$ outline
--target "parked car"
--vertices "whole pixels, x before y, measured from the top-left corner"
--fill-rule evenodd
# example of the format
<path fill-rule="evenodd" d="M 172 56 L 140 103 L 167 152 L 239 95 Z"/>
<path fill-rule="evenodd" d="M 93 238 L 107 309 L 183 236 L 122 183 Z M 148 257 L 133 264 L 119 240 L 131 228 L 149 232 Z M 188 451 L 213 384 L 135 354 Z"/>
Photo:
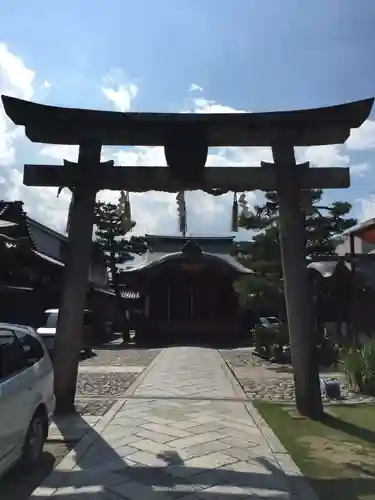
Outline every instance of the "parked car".
<path fill-rule="evenodd" d="M 259 320 L 259 326 L 262 328 L 268 329 L 269 328 L 277 328 L 281 326 L 281 324 L 280 320 L 276 317 L 260 317 Z"/>
<path fill-rule="evenodd" d="M 41 455 L 48 433 L 49 426 L 55 407 L 53 368 L 49 354 L 32 327 L 0 323 L 0 477 L 18 462 L 27 467 L 34 465 Z"/>
<path fill-rule="evenodd" d="M 37 332 L 51 356 L 53 352 L 59 309 L 49 309 L 45 311 L 45 317 L 44 326 L 37 328 Z M 84 326 L 82 340 L 81 350 L 88 354 L 92 353 L 92 341 L 93 337 L 92 320 L 92 312 L 89 310 L 85 310 L 84 317 Z"/>

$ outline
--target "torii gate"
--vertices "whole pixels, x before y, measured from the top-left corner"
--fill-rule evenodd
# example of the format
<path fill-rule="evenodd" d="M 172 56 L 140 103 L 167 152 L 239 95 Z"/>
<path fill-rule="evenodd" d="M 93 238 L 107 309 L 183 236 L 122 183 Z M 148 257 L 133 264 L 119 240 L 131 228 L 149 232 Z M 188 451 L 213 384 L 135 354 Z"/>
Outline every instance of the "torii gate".
<path fill-rule="evenodd" d="M 212 194 L 221 194 L 228 191 L 273 190 L 278 192 L 280 217 L 280 239 L 297 408 L 302 415 L 318 418 L 323 413 L 315 348 L 315 327 L 313 306 L 308 280 L 305 252 L 304 216 L 301 207 L 301 189 L 324 188 L 347 188 L 350 184 L 349 168 L 309 168 L 309 164 L 296 165 L 294 147 L 345 143 L 350 134 L 350 129 L 359 127 L 369 116 L 373 103 L 371 99 L 325 108 L 284 112 L 224 114 L 125 113 L 64 108 L 42 105 L 3 95 L 2 100 L 7 115 L 15 124 L 25 126 L 25 134 L 32 142 L 68 145 L 79 145 L 78 163 L 64 161 L 64 166 L 46 165 L 24 165 L 24 184 L 30 186 L 68 187 L 73 191 L 69 236 L 69 248 L 56 339 L 55 389 L 58 412 L 65 413 L 73 410 L 78 366 L 78 353 L 83 322 L 83 317 L 92 238 L 94 205 L 97 192 L 102 189 L 123 190 L 138 192 L 153 190 L 172 192 L 200 189 Z M 113 162 L 100 162 L 101 148 L 106 145 L 128 146 L 132 145 L 163 146 L 168 167 L 115 167 Z M 274 164 L 262 163 L 261 167 L 205 167 L 209 147 L 223 147 L 228 146 L 268 146 L 272 148 Z"/>

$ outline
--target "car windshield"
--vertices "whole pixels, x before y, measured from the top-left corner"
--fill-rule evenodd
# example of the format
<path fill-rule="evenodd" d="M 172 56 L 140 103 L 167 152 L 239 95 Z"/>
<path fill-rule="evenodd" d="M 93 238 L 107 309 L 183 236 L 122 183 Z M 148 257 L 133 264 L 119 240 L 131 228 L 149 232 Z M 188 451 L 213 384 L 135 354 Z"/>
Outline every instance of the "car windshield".
<path fill-rule="evenodd" d="M 57 311 L 55 312 L 46 312 L 45 315 L 45 327 L 50 328 L 56 328 L 57 324 L 58 313 Z"/>
<path fill-rule="evenodd" d="M 268 317 L 267 319 L 269 324 L 272 325 L 277 325 L 279 324 L 279 320 L 277 318 L 273 317 Z"/>

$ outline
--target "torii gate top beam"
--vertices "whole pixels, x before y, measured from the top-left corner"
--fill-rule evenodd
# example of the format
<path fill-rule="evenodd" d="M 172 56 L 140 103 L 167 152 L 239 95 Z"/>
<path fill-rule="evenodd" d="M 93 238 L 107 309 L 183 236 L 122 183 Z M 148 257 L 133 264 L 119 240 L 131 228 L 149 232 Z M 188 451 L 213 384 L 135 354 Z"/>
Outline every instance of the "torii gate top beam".
<path fill-rule="evenodd" d="M 323 145 L 344 143 L 349 136 L 350 129 L 359 127 L 370 114 L 374 99 L 370 99 L 329 107 L 303 110 L 259 113 L 208 114 L 178 113 L 127 113 L 66 108 L 44 105 L 3 95 L 2 100 L 7 115 L 17 125 L 25 126 L 25 134 L 32 142 L 71 145 L 81 144 L 87 137 L 98 138 L 102 145 L 113 145 L 124 146 L 128 145 L 161 146 L 165 145 L 171 133 L 188 134 L 192 131 L 202 135 L 208 147 L 241 146 L 271 146 L 281 140 L 295 146 Z"/>

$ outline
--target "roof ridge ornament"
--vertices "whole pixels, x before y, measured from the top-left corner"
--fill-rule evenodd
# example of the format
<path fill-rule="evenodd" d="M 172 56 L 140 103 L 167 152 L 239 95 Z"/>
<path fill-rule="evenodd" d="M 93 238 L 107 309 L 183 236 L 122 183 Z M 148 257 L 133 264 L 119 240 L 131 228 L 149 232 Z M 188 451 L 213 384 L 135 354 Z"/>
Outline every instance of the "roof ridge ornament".
<path fill-rule="evenodd" d="M 181 250 L 184 257 L 188 259 L 196 259 L 202 257 L 202 250 L 201 246 L 197 244 L 194 240 L 189 239 L 184 245 Z"/>

